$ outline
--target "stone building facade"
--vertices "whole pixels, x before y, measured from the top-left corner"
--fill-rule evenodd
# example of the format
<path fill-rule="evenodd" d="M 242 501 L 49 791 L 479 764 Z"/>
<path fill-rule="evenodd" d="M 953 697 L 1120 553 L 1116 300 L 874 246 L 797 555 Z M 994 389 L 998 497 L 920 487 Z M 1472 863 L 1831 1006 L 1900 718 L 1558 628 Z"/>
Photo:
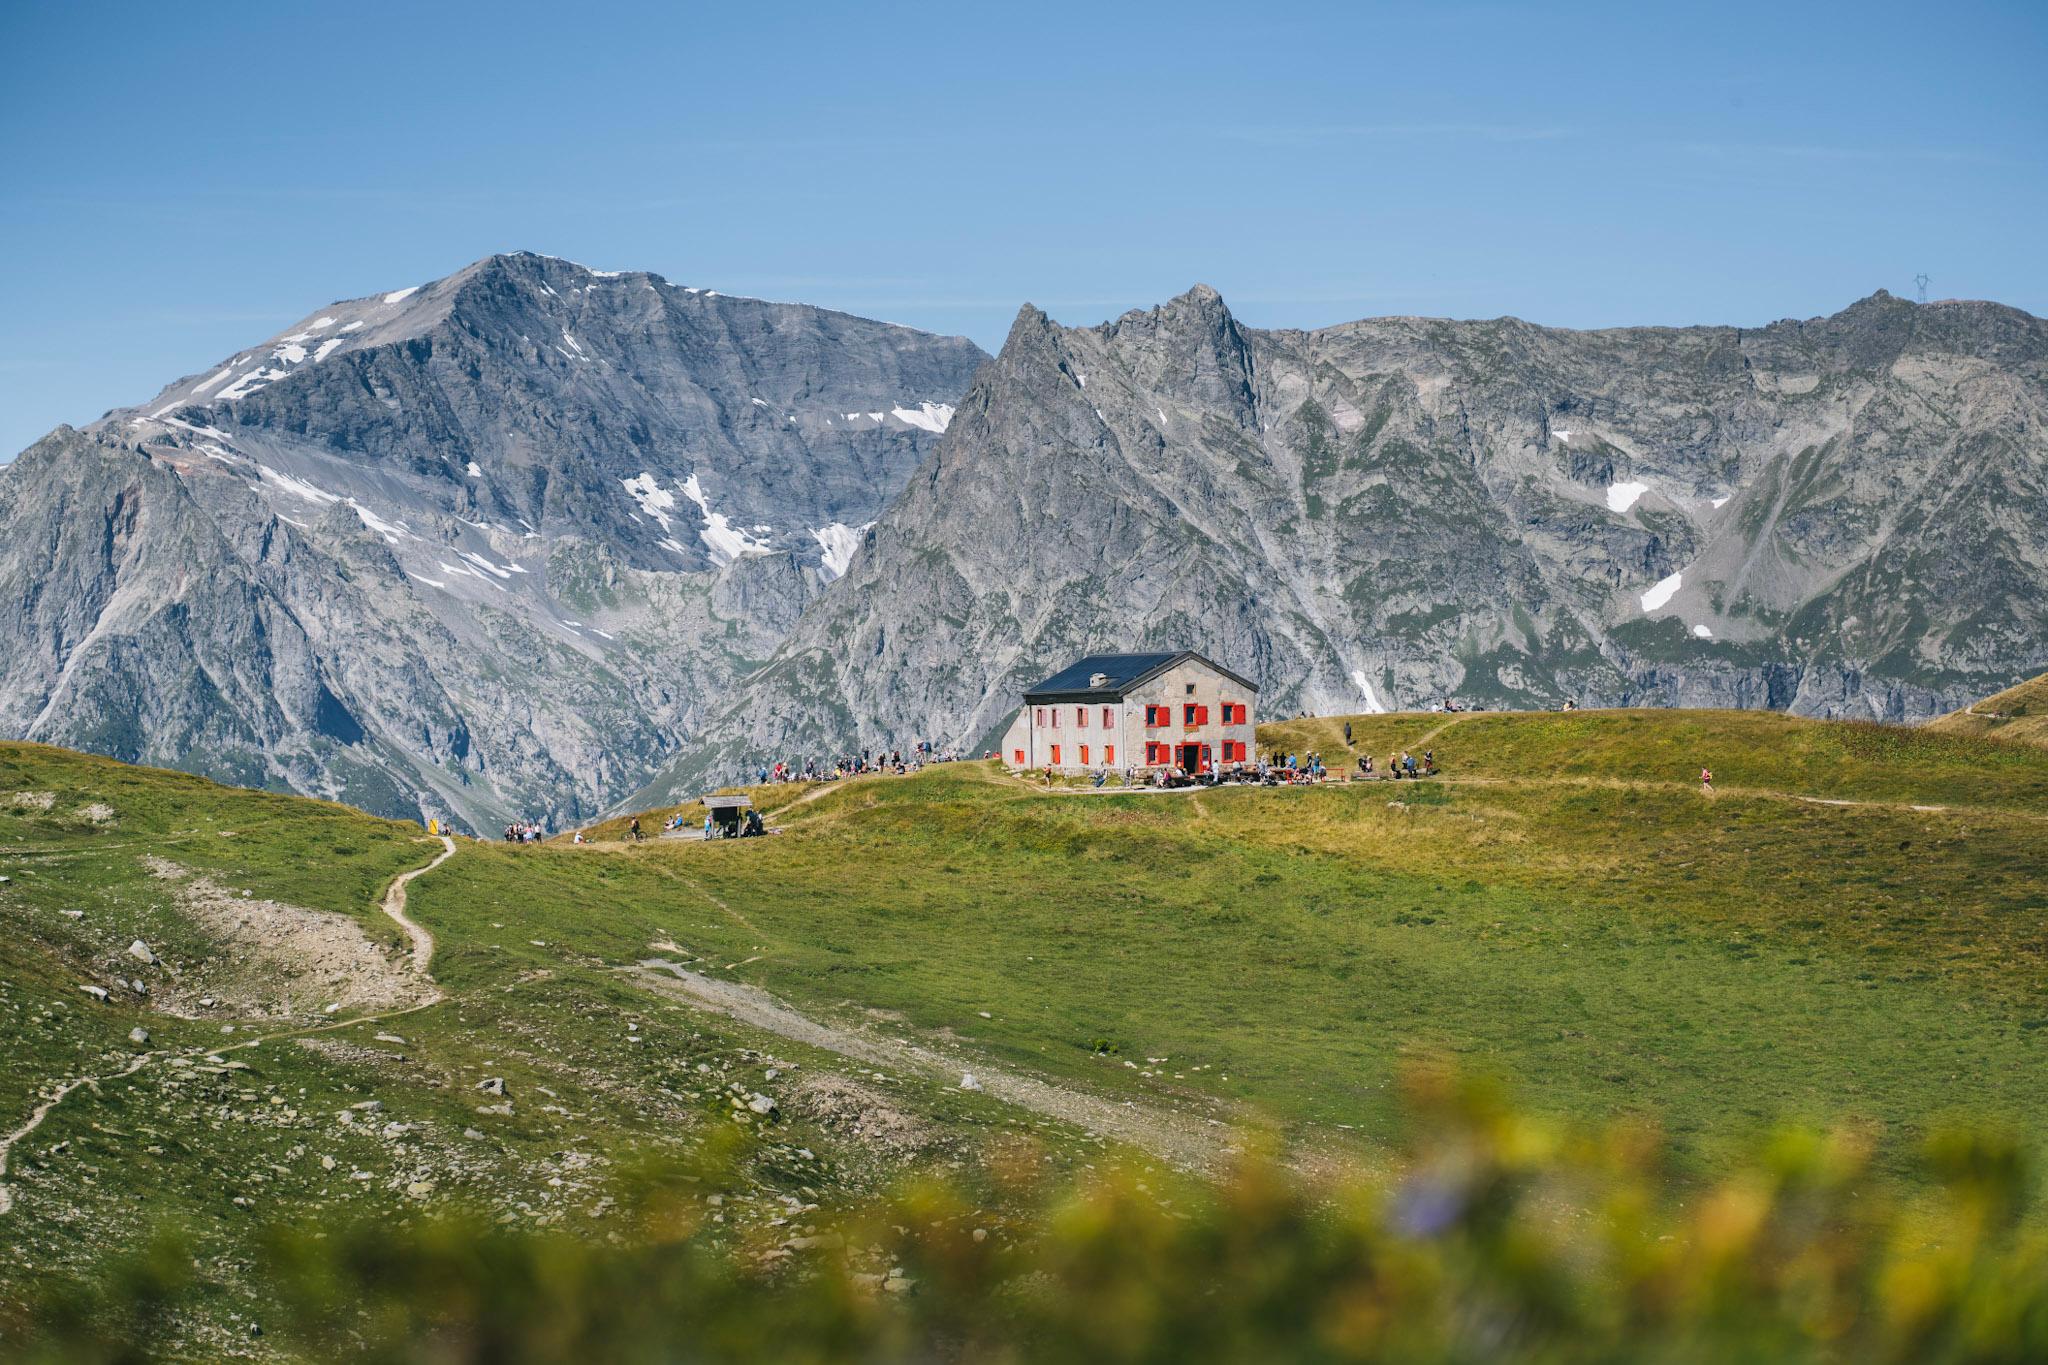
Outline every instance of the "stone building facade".
<path fill-rule="evenodd" d="M 1020 712 L 1004 736 L 1000 757 L 1011 769 L 1085 773 L 1101 770 L 1176 768 L 1195 774 L 1226 770 L 1236 763 L 1252 764 L 1257 685 L 1195 652 L 1097 655 L 1082 658 L 1024 692 Z"/>

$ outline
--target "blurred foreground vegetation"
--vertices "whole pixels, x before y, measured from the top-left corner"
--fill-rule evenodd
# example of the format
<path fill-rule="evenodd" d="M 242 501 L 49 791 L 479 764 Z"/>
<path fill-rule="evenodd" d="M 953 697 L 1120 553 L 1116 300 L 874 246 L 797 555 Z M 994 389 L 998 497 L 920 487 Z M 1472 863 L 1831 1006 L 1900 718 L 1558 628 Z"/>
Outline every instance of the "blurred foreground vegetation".
<path fill-rule="evenodd" d="M 1852 1133 L 1785 1132 L 1738 1171 L 1706 1186 L 1670 1180 L 1656 1135 L 1628 1125 L 1576 1132 L 1527 1117 L 1484 1087 L 1418 1072 L 1407 1084 L 1419 1139 L 1400 1178 L 1380 1182 L 1296 1171 L 1253 1154 L 1215 1183 L 1110 1171 L 1078 1183 L 1044 1179 L 1036 1161 L 995 1162 L 1002 1214 L 974 1207 L 960 1186 L 921 1176 L 793 1253 L 771 1242 L 735 1247 L 711 1235 L 721 1169 L 741 1155 L 738 1134 L 713 1140 L 690 1170 L 643 1170 L 621 1180 L 625 1214 L 609 1239 L 513 1231 L 455 1217 L 415 1223 L 273 1228 L 264 1275 L 275 1283 L 277 1319 L 245 1326 L 249 1353 L 292 1359 L 444 1362 L 773 1360 L 778 1361 L 2036 1361 L 2048 1359 L 2048 1242 L 2018 1219 L 2028 1176 L 2018 1146 L 2001 1136 L 1949 1134 L 1927 1144 L 1928 1188 L 1903 1197 L 1870 1176 L 1865 1140 Z M 149 1360 L 178 1319 L 203 1310 L 204 1287 L 172 1228 L 99 1284 L 49 1295 L 0 1334 L 10 1358 L 64 1362 Z"/>

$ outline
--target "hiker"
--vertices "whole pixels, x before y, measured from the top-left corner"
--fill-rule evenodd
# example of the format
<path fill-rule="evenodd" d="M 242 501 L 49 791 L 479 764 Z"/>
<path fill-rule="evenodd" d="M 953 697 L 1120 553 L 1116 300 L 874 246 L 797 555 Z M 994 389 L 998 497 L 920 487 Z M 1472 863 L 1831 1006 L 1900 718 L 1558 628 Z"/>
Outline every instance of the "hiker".
<path fill-rule="evenodd" d="M 1699 776 L 1704 794 L 1712 794 L 1714 790 L 1711 770 L 1704 765 Z"/>
<path fill-rule="evenodd" d="M 1344 737 L 1347 747 L 1351 746 L 1353 737 L 1352 724 L 1347 720 L 1344 725 Z"/>
<path fill-rule="evenodd" d="M 639 817 L 635 816 L 629 821 L 628 832 L 628 837 L 633 841 L 637 842 L 643 839 Z"/>
<path fill-rule="evenodd" d="M 1094 787 L 1098 789 L 1102 788 L 1106 783 L 1108 775 L 1108 771 L 1106 768 L 1098 771 L 1094 774 L 1093 783 Z"/>
<path fill-rule="evenodd" d="M 1414 780 L 1418 775 L 1418 767 L 1416 759 L 1411 755 L 1404 753 L 1403 758 L 1407 777 Z"/>
<path fill-rule="evenodd" d="M 1368 753 L 1358 758 L 1358 768 L 1361 775 L 1369 778 L 1374 772 L 1372 756 Z"/>
<path fill-rule="evenodd" d="M 765 835 L 766 831 L 759 810 L 750 808 L 747 812 L 743 831 L 741 837 L 757 837 Z"/>
<path fill-rule="evenodd" d="M 1423 758 L 1423 775 L 1435 775 L 1437 771 L 1433 755 L 1433 749 L 1425 751 Z"/>
<path fill-rule="evenodd" d="M 716 837 L 714 820 L 712 814 L 707 810 L 703 827 L 703 839 L 708 840 Z"/>

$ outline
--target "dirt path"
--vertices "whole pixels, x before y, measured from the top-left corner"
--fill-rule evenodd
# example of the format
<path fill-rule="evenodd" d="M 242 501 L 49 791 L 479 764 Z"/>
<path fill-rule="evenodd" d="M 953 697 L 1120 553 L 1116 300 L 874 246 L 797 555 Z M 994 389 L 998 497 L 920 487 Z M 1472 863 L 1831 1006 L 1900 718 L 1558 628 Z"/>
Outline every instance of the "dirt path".
<path fill-rule="evenodd" d="M 815 1020 L 756 987 L 691 971 L 666 959 L 652 958 L 623 970 L 653 989 L 778 1036 L 865 1063 L 914 1071 L 953 1083 L 970 1071 L 984 1092 L 1006 1102 L 1140 1148 L 1179 1168 L 1208 1172 L 1217 1169 L 1233 1149 L 1232 1132 L 1222 1121 L 1101 1097 L 959 1055 L 949 1055 L 923 1045 L 869 1031 L 847 1029 Z"/>
<path fill-rule="evenodd" d="M 1721 785 L 1705 799 L 1736 797 L 1782 801 L 1838 808 L 1882 810 L 1920 814 L 1950 814 L 2048 823 L 2048 815 L 2007 807 L 1825 797 L 1779 789 Z M 1697 781 L 1599 777 L 1576 775 L 1480 776 L 1438 776 L 1420 781 L 1453 786 L 1492 787 L 1565 786 L 1612 789 L 1648 789 L 1699 792 Z M 1391 791 L 1403 790 L 1402 782 L 1388 782 Z"/>
<path fill-rule="evenodd" d="M 427 864 L 399 875 L 388 888 L 380 906 L 381 911 L 399 925 L 411 941 L 413 967 L 420 977 L 431 982 L 430 966 L 435 949 L 435 941 L 431 933 L 406 914 L 407 886 L 411 881 L 437 868 L 456 854 L 457 846 L 451 836 L 438 836 L 444 851 Z"/>
<path fill-rule="evenodd" d="M 1411 751 L 1423 749 L 1439 736 L 1449 729 L 1470 719 L 1477 713 L 1465 712 L 1459 713 L 1428 731 L 1404 747 Z"/>
<path fill-rule="evenodd" d="M 158 1059 L 174 1055 L 213 1056 L 257 1047 L 268 1042 L 315 1035 L 401 1017 L 438 1005 L 445 998 L 437 987 L 428 1000 L 399 1009 L 254 1036 L 222 1047 L 154 1050 L 139 1054 L 121 1068 L 104 1074 L 81 1076 L 61 1083 L 30 1115 L 20 1127 L 0 1140 L 0 1217 L 12 1212 L 15 1197 L 6 1177 L 14 1148 L 38 1129 L 51 1113 L 73 1092 L 132 1076 Z M 413 944 L 412 963 L 424 980 L 435 947 L 432 935 L 405 915 L 407 883 L 444 863 L 457 852 L 454 840 L 442 835 L 443 852 L 426 865 L 399 875 L 387 891 L 379 907 L 405 930 Z"/>

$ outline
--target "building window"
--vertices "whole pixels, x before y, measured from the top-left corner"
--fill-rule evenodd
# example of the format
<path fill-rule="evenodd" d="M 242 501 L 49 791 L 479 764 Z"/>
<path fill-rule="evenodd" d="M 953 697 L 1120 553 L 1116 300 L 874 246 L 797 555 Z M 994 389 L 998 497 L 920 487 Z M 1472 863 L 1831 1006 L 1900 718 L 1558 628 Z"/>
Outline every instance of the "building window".
<path fill-rule="evenodd" d="M 1054 765 L 1059 765 L 1061 761 L 1061 746 L 1055 744 L 1051 746 L 1050 762 Z"/>
<path fill-rule="evenodd" d="M 1015 764 L 1022 765 L 1025 761 L 1025 751 L 1021 748 L 1013 751 Z"/>
<path fill-rule="evenodd" d="M 1059 708 L 1055 706 L 1051 710 L 1051 728 L 1059 728 Z"/>
<path fill-rule="evenodd" d="M 1104 745 L 1104 756 L 1103 760 L 1105 765 L 1113 766 L 1116 761 L 1114 745 Z"/>
<path fill-rule="evenodd" d="M 1187 683 L 1184 688 L 1184 695 L 1191 696 L 1195 693 L 1195 683 Z"/>
<path fill-rule="evenodd" d="M 1077 728 L 1086 728 L 1088 724 L 1088 712 L 1086 707 L 1076 707 Z"/>
<path fill-rule="evenodd" d="M 1090 747 L 1084 744 L 1079 747 L 1080 764 L 1085 767 L 1090 763 Z"/>
<path fill-rule="evenodd" d="M 1102 708 L 1101 723 L 1103 728 L 1110 729 L 1114 727 L 1113 708 L 1106 706 Z"/>
<path fill-rule="evenodd" d="M 1243 703 L 1221 702 L 1222 712 L 1222 723 L 1226 725 L 1241 724 L 1246 723 L 1246 709 Z"/>
<path fill-rule="evenodd" d="M 1046 725 L 1046 720 L 1044 708 L 1035 708 L 1035 718 L 1034 723 L 1037 727 L 1042 728 Z"/>
<path fill-rule="evenodd" d="M 1158 754 L 1160 746 L 1157 742 L 1147 742 L 1145 746 L 1145 764 L 1149 766 L 1156 765 L 1159 761 Z"/>

